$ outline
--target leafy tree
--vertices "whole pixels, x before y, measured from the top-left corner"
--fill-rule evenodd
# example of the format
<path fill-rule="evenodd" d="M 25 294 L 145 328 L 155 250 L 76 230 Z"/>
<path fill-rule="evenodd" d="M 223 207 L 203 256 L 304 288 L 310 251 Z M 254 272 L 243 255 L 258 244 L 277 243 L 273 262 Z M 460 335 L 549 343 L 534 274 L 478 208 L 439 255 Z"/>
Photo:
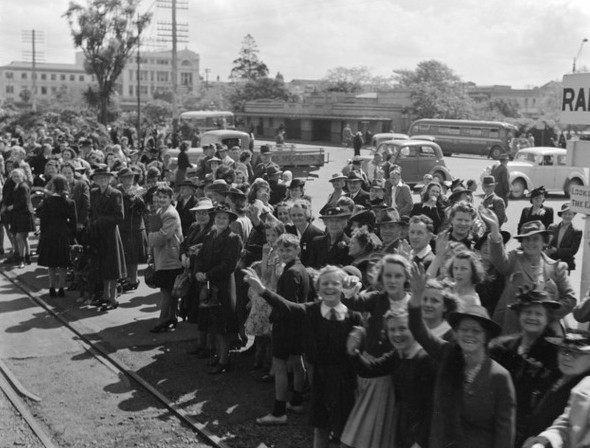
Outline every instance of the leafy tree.
<path fill-rule="evenodd" d="M 19 93 L 19 98 L 25 103 L 29 103 L 32 97 L 32 93 L 29 89 L 25 88 L 26 89 L 22 89 Z"/>
<path fill-rule="evenodd" d="M 266 78 L 260 78 L 262 79 L 248 81 L 246 84 L 236 86 L 234 92 L 230 94 L 229 99 L 235 111 L 244 111 L 245 102 L 258 99 L 277 99 L 287 101 L 293 100 L 292 96 L 285 86 L 284 82 L 277 81 L 276 79 Z"/>
<path fill-rule="evenodd" d="M 258 54 L 259 52 L 258 47 L 253 37 L 249 34 L 244 37 L 242 41 L 242 46 L 239 52 L 239 57 L 233 61 L 233 67 L 230 74 L 230 80 L 256 80 L 267 77 L 269 73 L 269 70 L 265 63 L 260 60 Z"/>
<path fill-rule="evenodd" d="M 147 103 L 143 108 L 143 114 L 147 120 L 153 123 L 160 123 L 172 118 L 173 116 L 173 110 L 172 105 L 168 102 L 160 99 L 156 99 Z"/>
<path fill-rule="evenodd" d="M 96 91 L 91 86 L 85 95 L 91 105 L 97 105 L 99 112 L 99 122 L 107 124 L 109 108 L 117 79 L 120 75 L 131 53 L 138 43 L 139 38 L 138 31 L 146 27 L 152 18 L 150 13 L 138 15 L 138 6 L 141 0 L 90 0 L 86 7 L 72 1 L 64 14 L 68 21 L 75 47 L 81 48 L 85 56 L 85 69 L 87 73 L 94 74 L 98 85 Z"/>
<path fill-rule="evenodd" d="M 474 105 L 474 118 L 486 120 L 504 120 L 507 118 L 518 118 L 521 116 L 518 104 L 515 100 L 507 100 L 499 98 L 491 100 L 487 99 L 483 101 L 477 102 Z"/>
<path fill-rule="evenodd" d="M 173 103 L 173 94 L 172 90 L 167 88 L 165 89 L 157 88 L 153 93 L 153 99 L 156 100 L 162 100 L 171 104 Z"/>
<path fill-rule="evenodd" d="M 443 63 L 435 60 L 420 62 L 415 70 L 394 70 L 394 77 L 401 87 L 405 87 L 410 90 L 412 103 L 411 112 L 418 118 L 443 118 L 454 119 L 468 118 L 472 115 L 473 102 L 465 92 L 459 76 L 455 74 L 453 70 Z"/>

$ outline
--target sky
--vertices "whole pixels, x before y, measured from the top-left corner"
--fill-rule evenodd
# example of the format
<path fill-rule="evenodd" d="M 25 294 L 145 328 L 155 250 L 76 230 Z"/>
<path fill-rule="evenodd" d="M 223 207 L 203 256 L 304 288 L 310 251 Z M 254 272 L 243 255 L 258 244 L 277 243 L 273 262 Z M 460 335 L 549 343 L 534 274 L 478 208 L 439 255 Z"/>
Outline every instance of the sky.
<path fill-rule="evenodd" d="M 463 80 L 482 85 L 510 85 L 515 88 L 538 86 L 560 78 L 572 70 L 572 63 L 584 38 L 590 39 L 590 0 L 584 0 L 277 0 L 186 0 L 189 9 L 178 10 L 178 21 L 188 24 L 190 42 L 179 44 L 179 50 L 186 47 L 200 54 L 202 76 L 210 68 L 209 79 L 227 80 L 245 35 L 252 34 L 258 46 L 260 59 L 268 66 L 272 77 L 279 71 L 286 79 L 322 79 L 332 68 L 368 66 L 374 75 L 389 77 L 396 69 L 414 69 L 420 61 L 435 59 L 447 64 Z M 30 50 L 30 44 L 22 44 L 22 31 L 34 29 L 42 32 L 43 42 L 40 46 L 45 62 L 74 63 L 74 50 L 67 21 L 61 16 L 69 5 L 69 0 L 0 0 L 0 66 L 23 59 L 23 50 Z M 170 9 L 158 8 L 156 0 L 142 0 L 140 9 L 154 13 L 152 24 L 144 34 L 147 39 L 143 50 L 163 50 L 166 44 L 157 41 L 157 21 L 170 21 Z M 577 63 L 578 67 L 590 67 L 590 41 L 582 47 Z"/>

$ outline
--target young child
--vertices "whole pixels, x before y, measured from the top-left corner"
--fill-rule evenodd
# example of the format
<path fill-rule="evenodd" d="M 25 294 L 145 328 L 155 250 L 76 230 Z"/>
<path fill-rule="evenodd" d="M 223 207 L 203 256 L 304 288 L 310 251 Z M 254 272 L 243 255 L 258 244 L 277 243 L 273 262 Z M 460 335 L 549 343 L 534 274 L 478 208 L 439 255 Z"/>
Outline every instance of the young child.
<path fill-rule="evenodd" d="M 272 367 L 275 377 L 275 403 L 272 413 L 257 419 L 257 423 L 261 425 L 282 425 L 287 423 L 286 409 L 299 413 L 303 412 L 302 397 L 304 382 L 303 353 L 301 319 L 273 309 L 270 316 L 272 324 L 272 354 L 273 358 Z M 276 240 L 276 244 L 280 260 L 284 265 L 283 271 L 277 282 L 276 293 L 292 303 L 305 303 L 309 299 L 310 281 L 308 273 L 299 259 L 301 250 L 299 238 L 291 234 L 283 234 Z M 293 395 L 290 403 L 287 403 L 288 383 L 288 367 L 293 371 Z"/>
<path fill-rule="evenodd" d="M 390 423 L 395 427 L 395 446 L 407 448 L 428 445 L 429 429 L 433 390 L 436 376 L 436 367 L 433 361 L 415 340 L 408 326 L 408 311 L 404 308 L 394 311 L 388 311 L 383 318 L 383 325 L 387 338 L 394 349 L 377 359 L 371 360 L 363 355 L 360 351 L 363 343 L 364 330 L 361 326 L 359 331 L 353 331 L 347 342 L 347 350 L 349 355 L 355 358 L 359 374 L 365 377 L 378 377 L 384 375 L 391 375 L 394 386 L 397 406 L 396 407 L 395 420 Z"/>
<path fill-rule="evenodd" d="M 351 359 L 346 354 L 346 338 L 353 328 L 361 324 L 361 317 L 360 313 L 350 311 L 341 301 L 344 280 L 347 274 L 339 267 L 327 266 L 319 272 L 316 288 L 320 301 L 304 303 L 294 303 L 266 289 L 260 279 L 252 269 L 244 269 L 245 281 L 272 306 L 275 312 L 303 320 L 304 350 L 307 358 L 314 368 L 312 387 L 312 399 L 311 421 L 314 428 L 314 448 L 327 448 L 329 443 L 329 435 L 339 438 L 354 402 L 354 393 L 356 385 L 356 378 Z"/>

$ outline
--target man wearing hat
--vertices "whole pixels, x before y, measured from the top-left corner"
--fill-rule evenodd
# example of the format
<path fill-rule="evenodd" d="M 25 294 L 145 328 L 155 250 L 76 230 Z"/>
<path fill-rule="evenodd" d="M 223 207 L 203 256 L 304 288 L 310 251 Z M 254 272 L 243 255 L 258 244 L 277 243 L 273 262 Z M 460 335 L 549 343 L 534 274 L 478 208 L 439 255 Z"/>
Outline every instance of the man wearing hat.
<path fill-rule="evenodd" d="M 345 232 L 351 213 L 341 207 L 333 206 L 327 208 L 320 216 L 325 225 L 326 231 L 325 235 L 314 237 L 310 246 L 309 266 L 314 268 L 319 269 L 327 265 L 344 266 L 352 262 L 352 258 L 348 252 L 348 245 L 349 239 L 346 235 Z"/>
<path fill-rule="evenodd" d="M 211 145 L 205 145 L 202 147 L 204 156 L 199 160 L 198 165 L 198 171 L 197 171 L 199 179 L 204 180 L 206 174 L 212 173 L 210 165 L 208 162 L 215 154 L 215 148 Z"/>
<path fill-rule="evenodd" d="M 408 246 L 407 249 L 410 249 L 406 240 L 405 239 L 405 235 L 407 232 L 408 223 L 400 218 L 399 214 L 395 208 L 387 208 L 380 211 L 379 222 L 379 236 L 383 243 L 382 253 L 391 254 L 397 253 L 397 249 L 403 241 Z"/>
<path fill-rule="evenodd" d="M 320 214 L 325 214 L 326 210 L 331 207 L 335 206 L 339 198 L 345 195 L 344 187 L 346 183 L 347 177 L 341 173 L 334 173 L 329 181 L 332 185 L 333 191 L 330 195 L 326 204 L 320 209 Z"/>
<path fill-rule="evenodd" d="M 184 180 L 178 184 L 179 191 L 176 205 L 176 209 L 180 217 L 183 235 L 187 235 L 189 227 L 195 220 L 194 213 L 189 210 L 196 205 L 196 200 L 195 193 L 198 186 L 189 180 Z"/>
<path fill-rule="evenodd" d="M 221 204 L 225 204 L 225 193 L 231 188 L 224 180 L 220 179 L 216 179 L 210 184 L 206 185 L 205 190 L 205 195 L 212 200 L 215 205 Z"/>
<path fill-rule="evenodd" d="M 371 182 L 369 191 L 371 208 L 373 208 L 381 206 L 386 207 L 384 196 L 385 196 L 385 181 L 382 179 L 375 179 Z"/>
<path fill-rule="evenodd" d="M 359 172 L 353 170 L 349 173 L 346 184 L 348 188 L 348 196 L 354 201 L 357 206 L 361 206 L 365 208 L 370 208 L 370 195 L 366 191 L 362 190 L 363 179 Z"/>
<path fill-rule="evenodd" d="M 511 189 L 509 178 L 509 174 L 507 166 L 510 157 L 505 153 L 500 156 L 499 160 L 499 164 L 495 165 L 492 169 L 490 174 L 494 177 L 495 183 L 495 193 L 504 200 L 506 207 L 508 203 L 508 197 L 510 193 Z"/>
<path fill-rule="evenodd" d="M 483 206 L 488 209 L 495 213 L 501 226 L 507 221 L 506 210 L 505 212 L 506 205 L 503 199 L 494 192 L 496 187 L 495 180 L 493 176 L 484 176 L 482 182 L 482 187 L 484 191 L 484 198 L 482 202 Z"/>
<path fill-rule="evenodd" d="M 549 227 L 552 237 L 549 243 L 549 247 L 544 251 L 551 259 L 563 261 L 567 263 L 569 272 L 575 269 L 575 256 L 579 248 L 583 234 L 582 230 L 576 229 L 572 223 L 575 213 L 571 209 L 570 202 L 565 202 L 557 213 L 562 219 L 560 223 Z"/>
<path fill-rule="evenodd" d="M 272 154 L 269 145 L 262 145 L 260 148 L 260 163 L 257 164 L 254 169 L 254 178 L 265 178 L 265 176 L 269 167 L 274 166 L 279 170 L 278 165 L 272 161 Z"/>

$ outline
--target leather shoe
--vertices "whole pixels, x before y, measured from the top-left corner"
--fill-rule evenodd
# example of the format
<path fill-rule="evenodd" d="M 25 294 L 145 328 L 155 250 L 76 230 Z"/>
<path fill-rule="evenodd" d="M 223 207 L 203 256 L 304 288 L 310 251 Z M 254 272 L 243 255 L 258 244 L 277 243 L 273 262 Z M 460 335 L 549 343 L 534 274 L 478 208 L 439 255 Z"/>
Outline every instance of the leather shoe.
<path fill-rule="evenodd" d="M 227 373 L 230 369 L 230 367 L 229 363 L 223 364 L 219 364 L 208 371 L 208 374 L 218 374 Z"/>
<path fill-rule="evenodd" d="M 287 402 L 286 405 L 286 409 L 296 414 L 302 414 L 304 413 L 304 409 L 303 405 L 293 405 L 289 402 Z"/>

